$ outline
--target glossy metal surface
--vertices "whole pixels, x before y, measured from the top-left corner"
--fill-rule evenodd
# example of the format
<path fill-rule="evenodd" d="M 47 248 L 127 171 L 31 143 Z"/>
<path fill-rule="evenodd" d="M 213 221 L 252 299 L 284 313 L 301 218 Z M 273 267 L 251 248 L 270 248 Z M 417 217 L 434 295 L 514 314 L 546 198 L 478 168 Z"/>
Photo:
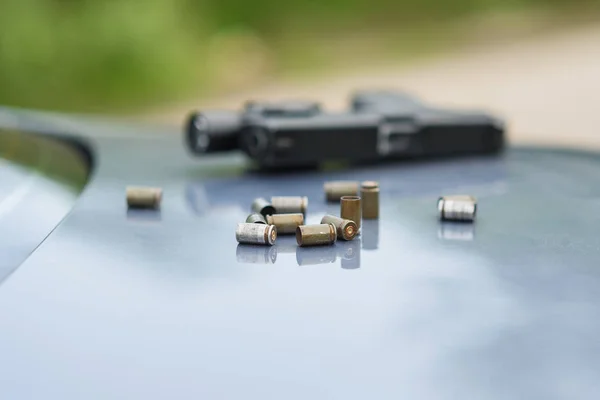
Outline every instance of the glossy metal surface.
<path fill-rule="evenodd" d="M 184 152 L 180 137 L 171 132 L 147 133 L 104 123 L 93 124 L 54 117 L 56 125 L 66 124 L 90 138 L 97 168 L 71 214 L 0 288 L 0 398 L 103 399 L 107 398 L 382 399 L 429 399 L 596 398 L 600 390 L 600 306 L 600 212 L 600 160 L 597 156 L 571 152 L 514 150 L 499 158 L 396 164 L 337 172 L 311 172 L 275 175 L 246 173 L 242 157 L 191 159 Z M 293 238 L 280 237 L 272 248 L 238 247 L 233 233 L 237 222 L 245 221 L 251 200 L 259 196 L 307 195 L 310 200 L 306 223 L 318 223 L 324 213 L 338 213 L 339 204 L 326 205 L 322 191 L 324 180 L 378 179 L 381 189 L 380 220 L 364 221 L 360 238 L 321 248 L 298 249 Z M 440 194 L 470 193 L 479 199 L 478 221 L 471 225 L 440 225 L 435 204 Z M 165 190 L 161 210 L 128 214 L 122 193 L 127 184 L 160 186 Z M 33 123 L 26 116 L 19 115 L 18 124 Z"/>

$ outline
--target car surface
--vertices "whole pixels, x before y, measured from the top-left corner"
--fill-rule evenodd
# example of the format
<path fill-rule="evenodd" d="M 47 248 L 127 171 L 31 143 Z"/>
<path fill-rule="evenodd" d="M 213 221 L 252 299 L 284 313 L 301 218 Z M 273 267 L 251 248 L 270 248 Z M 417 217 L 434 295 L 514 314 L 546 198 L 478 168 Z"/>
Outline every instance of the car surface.
<path fill-rule="evenodd" d="M 9 181 L 5 172 L 0 178 L 4 193 L 25 192 L 13 199 L 11 210 L 0 214 L 2 271 L 0 289 L 0 399 L 206 398 L 283 399 L 417 399 L 596 398 L 600 391 L 600 340 L 596 339 L 600 318 L 600 235 L 600 161 L 597 154 L 573 151 L 511 148 L 499 156 L 394 163 L 330 170 L 265 173 L 254 170 L 241 155 L 193 157 L 186 153 L 179 130 L 80 116 L 68 116 L 1 108 L 1 134 L 36 142 L 41 149 L 59 145 L 58 159 L 73 158 L 68 171 L 79 171 L 72 181 L 38 170 L 39 179 L 64 189 L 43 190 L 37 181 L 19 190 L 35 168 L 31 162 L 5 159 L 3 168 L 21 171 Z M 273 247 L 237 245 L 234 234 L 236 223 L 245 221 L 252 198 L 279 195 L 308 195 L 307 223 L 317 223 L 325 213 L 339 213 L 339 205 L 325 203 L 322 183 L 336 179 L 378 180 L 381 188 L 380 220 L 363 221 L 362 233 L 356 240 L 323 247 L 298 248 L 294 238 L 281 236 Z M 439 223 L 435 204 L 441 194 L 464 194 L 478 197 L 478 214 L 475 224 Z M 131 184 L 161 187 L 164 193 L 160 210 L 127 210 L 124 187 Z"/>

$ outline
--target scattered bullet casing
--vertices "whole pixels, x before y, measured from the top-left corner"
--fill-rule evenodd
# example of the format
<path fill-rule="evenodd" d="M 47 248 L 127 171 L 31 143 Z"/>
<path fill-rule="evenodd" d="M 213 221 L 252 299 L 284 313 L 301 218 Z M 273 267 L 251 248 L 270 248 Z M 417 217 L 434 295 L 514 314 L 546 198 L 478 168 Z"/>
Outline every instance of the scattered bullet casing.
<path fill-rule="evenodd" d="M 262 214 L 258 213 L 251 213 L 247 218 L 245 222 L 248 223 L 267 224 L 267 223 L 264 216 Z"/>
<path fill-rule="evenodd" d="M 361 184 L 362 219 L 375 219 L 379 218 L 379 183 L 374 181 L 366 181 Z"/>
<path fill-rule="evenodd" d="M 251 208 L 253 212 L 258 213 L 266 217 L 267 215 L 271 215 L 276 213 L 276 210 L 274 206 L 265 199 L 263 198 L 256 198 L 253 202 L 251 206 Z"/>
<path fill-rule="evenodd" d="M 273 245 L 277 237 L 277 231 L 276 227 L 272 225 L 268 225 L 252 223 L 238 223 L 236 231 L 236 240 L 240 243 L 250 244 Z"/>
<path fill-rule="evenodd" d="M 336 227 L 337 235 L 339 239 L 347 240 L 352 240 L 357 235 L 358 231 L 358 226 L 354 221 L 330 215 L 326 215 L 321 219 L 321 224 L 332 224 Z"/>
<path fill-rule="evenodd" d="M 362 210 L 361 207 L 361 198 L 357 196 L 345 196 L 341 198 L 341 207 L 340 214 L 341 218 L 350 220 L 355 222 L 360 231 Z"/>
<path fill-rule="evenodd" d="M 153 187 L 127 187 L 126 192 L 127 206 L 133 208 L 151 208 L 156 209 L 160 207 L 162 196 L 162 189 Z"/>
<path fill-rule="evenodd" d="M 278 234 L 295 234 L 297 227 L 304 224 L 304 215 L 300 213 L 295 213 L 293 214 L 276 214 L 267 216 L 266 220 L 268 224 L 276 226 Z"/>
<path fill-rule="evenodd" d="M 292 196 L 280 196 L 278 197 L 272 197 L 271 202 L 277 211 L 277 214 L 284 214 L 299 213 L 306 214 L 308 203 L 308 197 Z"/>
<path fill-rule="evenodd" d="M 302 225 L 297 228 L 296 233 L 296 240 L 299 246 L 303 246 L 330 245 L 336 243 L 337 235 L 336 227 L 332 224 L 318 224 L 316 225 Z"/>
<path fill-rule="evenodd" d="M 330 181 L 324 183 L 324 190 L 327 201 L 332 202 L 336 202 L 340 201 L 341 197 L 346 196 L 357 196 L 359 189 L 359 181 Z"/>
<path fill-rule="evenodd" d="M 438 205 L 439 219 L 446 221 L 458 221 L 471 222 L 475 219 L 477 208 L 476 200 L 474 197 L 466 195 L 456 195 L 454 196 L 444 196 L 439 198 Z"/>

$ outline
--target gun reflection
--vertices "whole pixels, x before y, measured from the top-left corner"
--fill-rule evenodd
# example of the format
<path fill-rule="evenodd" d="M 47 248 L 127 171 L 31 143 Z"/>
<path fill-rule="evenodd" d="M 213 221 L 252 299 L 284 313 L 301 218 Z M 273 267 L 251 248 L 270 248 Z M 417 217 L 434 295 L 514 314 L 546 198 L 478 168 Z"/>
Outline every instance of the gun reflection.
<path fill-rule="evenodd" d="M 331 180 L 373 180 L 373 169 L 356 167 L 343 171 L 317 171 L 309 173 L 287 173 L 266 175 L 247 173 L 242 175 L 224 178 L 216 176 L 212 179 L 191 181 L 186 186 L 186 198 L 188 206 L 198 215 L 203 215 L 213 211 L 233 208 L 250 211 L 250 205 L 255 198 L 262 197 L 269 199 L 273 196 L 307 196 L 309 200 L 309 213 L 324 214 L 331 213 L 336 214 L 338 209 L 324 201 L 323 182 Z M 380 186 L 386 190 L 381 193 L 383 203 L 388 197 L 399 198 L 438 194 L 448 188 L 459 186 L 478 187 L 503 180 L 506 175 L 504 161 L 498 158 L 470 162 L 473 170 L 480 171 L 465 178 L 463 173 L 464 162 L 450 160 L 443 163 L 445 167 L 436 173 L 437 179 L 420 179 L 424 171 L 422 165 L 417 168 L 408 168 L 408 165 L 391 165 L 378 167 L 376 171 Z M 365 233 L 372 232 L 363 243 L 365 249 L 376 249 L 378 236 L 378 220 L 364 220 L 363 224 Z M 418 178 L 419 184 L 411 187 L 409 192 L 400 182 Z"/>

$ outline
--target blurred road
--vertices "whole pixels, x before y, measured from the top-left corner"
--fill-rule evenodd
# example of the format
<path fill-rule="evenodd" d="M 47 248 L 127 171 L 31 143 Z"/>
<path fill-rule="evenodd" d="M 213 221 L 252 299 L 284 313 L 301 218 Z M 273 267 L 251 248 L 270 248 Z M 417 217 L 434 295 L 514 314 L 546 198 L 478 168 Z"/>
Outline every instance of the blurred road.
<path fill-rule="evenodd" d="M 303 79 L 273 82 L 251 90 L 242 91 L 218 98 L 206 99 L 194 104 L 176 106 L 165 112 L 154 113 L 150 119 L 181 124 L 183 116 L 192 108 L 239 107 L 246 99 L 308 98 L 322 100 L 328 108 L 344 108 L 349 91 L 358 88 L 398 88 L 407 90 L 432 102 L 449 106 L 488 109 L 506 118 L 509 124 L 509 138 L 513 143 L 576 147 L 600 147 L 600 27 L 586 27 L 566 32 L 559 32 L 540 38 L 532 38 L 515 43 L 473 46 L 448 56 L 443 55 L 399 66 L 378 64 L 372 68 L 346 74 L 323 76 L 317 79 Z"/>

